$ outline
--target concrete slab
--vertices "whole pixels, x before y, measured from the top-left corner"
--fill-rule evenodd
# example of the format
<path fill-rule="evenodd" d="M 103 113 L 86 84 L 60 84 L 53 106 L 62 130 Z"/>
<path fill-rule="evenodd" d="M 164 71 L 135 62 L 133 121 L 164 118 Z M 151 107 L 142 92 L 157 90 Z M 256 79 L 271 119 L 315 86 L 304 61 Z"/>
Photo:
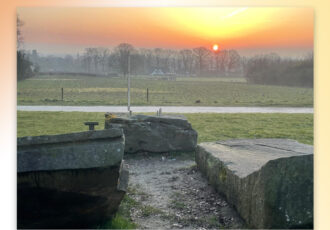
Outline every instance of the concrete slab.
<path fill-rule="evenodd" d="M 197 147 L 196 156 L 196 162 L 199 168 L 206 176 L 211 184 L 222 194 L 227 198 L 228 202 L 232 204 L 251 228 L 313 228 L 313 146 L 302 144 L 294 140 L 280 139 L 238 139 L 236 140 L 221 141 L 206 143 L 202 143 Z"/>

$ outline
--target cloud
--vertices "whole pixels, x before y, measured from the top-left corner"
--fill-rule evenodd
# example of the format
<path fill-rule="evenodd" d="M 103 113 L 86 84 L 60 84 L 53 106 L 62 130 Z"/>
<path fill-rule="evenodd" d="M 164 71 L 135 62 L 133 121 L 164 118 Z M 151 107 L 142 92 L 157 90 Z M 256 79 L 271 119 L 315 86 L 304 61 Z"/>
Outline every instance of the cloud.
<path fill-rule="evenodd" d="M 244 8 L 240 8 L 231 12 L 231 13 L 223 17 L 224 19 L 232 17 L 245 11 L 249 8 L 246 7 Z"/>

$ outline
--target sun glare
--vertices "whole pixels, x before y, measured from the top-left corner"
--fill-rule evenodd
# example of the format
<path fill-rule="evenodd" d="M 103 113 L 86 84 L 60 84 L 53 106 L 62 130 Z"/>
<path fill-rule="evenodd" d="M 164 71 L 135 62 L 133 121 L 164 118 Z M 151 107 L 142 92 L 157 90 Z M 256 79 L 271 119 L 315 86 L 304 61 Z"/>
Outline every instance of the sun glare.
<path fill-rule="evenodd" d="M 214 52 L 215 51 L 218 51 L 219 49 L 219 48 L 218 44 L 214 44 L 212 48 Z"/>

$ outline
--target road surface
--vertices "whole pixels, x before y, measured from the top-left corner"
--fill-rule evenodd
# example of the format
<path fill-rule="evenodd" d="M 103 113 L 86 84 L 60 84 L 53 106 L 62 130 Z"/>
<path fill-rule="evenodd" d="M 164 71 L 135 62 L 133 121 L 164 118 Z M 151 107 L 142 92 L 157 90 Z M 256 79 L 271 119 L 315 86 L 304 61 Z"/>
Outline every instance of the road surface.
<path fill-rule="evenodd" d="M 310 107 L 219 107 L 185 106 L 131 106 L 132 112 L 139 113 L 144 112 L 151 113 L 155 112 L 161 108 L 163 113 L 314 113 L 314 109 Z M 71 112 L 75 111 L 84 112 L 106 112 L 123 113 L 127 112 L 127 106 L 17 106 L 17 110 L 22 111 L 58 111 Z"/>

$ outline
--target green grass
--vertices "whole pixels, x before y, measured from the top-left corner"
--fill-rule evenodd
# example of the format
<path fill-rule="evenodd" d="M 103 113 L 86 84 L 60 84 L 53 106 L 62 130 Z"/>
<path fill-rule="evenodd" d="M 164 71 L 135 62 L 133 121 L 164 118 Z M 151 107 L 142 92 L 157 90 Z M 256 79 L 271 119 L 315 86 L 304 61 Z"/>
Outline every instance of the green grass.
<path fill-rule="evenodd" d="M 144 217 L 148 217 L 152 215 L 161 214 L 163 214 L 163 211 L 161 210 L 148 205 L 145 205 L 141 207 L 141 215 Z"/>
<path fill-rule="evenodd" d="M 178 105 L 182 106 L 186 105 L 211 106 L 313 106 L 313 89 L 309 88 L 302 88 L 275 86 L 269 86 L 246 84 L 243 78 L 177 78 L 177 81 L 169 81 L 161 79 L 154 80 L 150 77 L 137 76 L 133 76 L 131 82 L 131 105 Z M 126 105 L 127 101 L 127 81 L 121 77 L 114 78 L 104 77 L 72 76 L 43 75 L 22 81 L 19 81 L 17 87 L 17 101 L 18 105 Z M 64 100 L 61 102 L 61 88 L 64 88 Z M 146 89 L 149 88 L 149 101 L 146 100 Z M 195 102 L 200 99 L 200 103 Z"/>
<path fill-rule="evenodd" d="M 135 200 L 135 199 L 131 196 L 136 194 L 141 191 L 134 187 L 129 187 L 127 192 L 124 197 L 115 216 L 111 220 L 107 221 L 96 228 L 101 229 L 134 229 L 138 228 L 138 225 L 132 222 L 131 219 L 131 214 L 130 214 L 132 209 L 141 209 L 144 207 L 141 202 Z"/>
<path fill-rule="evenodd" d="M 119 209 L 115 216 L 110 220 L 105 222 L 98 226 L 97 225 L 97 229 L 135 229 L 139 227 L 136 224 L 131 221 L 130 216 L 130 210 L 134 207 L 140 207 L 142 203 L 136 202 L 133 198 L 129 197 L 129 193 L 124 196 L 124 197 L 120 204 Z"/>
<path fill-rule="evenodd" d="M 129 187 L 127 193 L 124 197 L 120 204 L 119 209 L 115 216 L 110 220 L 96 227 L 99 229 L 135 229 L 139 227 L 139 226 L 131 221 L 131 210 L 133 209 L 138 210 L 138 211 L 142 217 L 148 217 L 159 214 L 164 215 L 164 214 L 161 210 L 148 205 L 143 205 L 141 202 L 134 199 L 134 195 L 141 194 L 145 194 L 145 193 L 137 188 L 133 187 Z"/>
<path fill-rule="evenodd" d="M 99 229 L 136 229 L 137 227 L 137 225 L 132 222 L 127 218 L 123 216 L 122 215 L 117 213 L 113 219 L 97 227 Z"/>
<path fill-rule="evenodd" d="M 201 142 L 230 139 L 235 138 L 287 138 L 294 139 L 307 144 L 313 144 L 313 114 L 185 114 L 192 126 L 198 133 L 198 141 Z M 25 136 L 33 136 L 51 134 L 57 134 L 84 131 L 89 130 L 83 123 L 86 121 L 98 121 L 99 125 L 95 129 L 104 129 L 104 113 L 82 112 L 35 112 L 17 111 L 17 133 L 18 137 Z"/>
<path fill-rule="evenodd" d="M 171 205 L 169 205 L 173 208 L 177 209 L 182 210 L 186 207 L 185 203 L 184 203 L 177 199 L 173 199 L 171 202 Z"/>
<path fill-rule="evenodd" d="M 180 210 L 184 210 L 186 206 L 184 202 L 182 202 L 182 194 L 179 192 L 173 192 L 170 197 L 171 197 L 171 198 L 170 202 L 169 207 Z"/>
<path fill-rule="evenodd" d="M 271 114 L 196 114 L 185 114 L 185 115 L 191 123 L 194 129 L 198 131 L 198 141 L 201 142 L 239 138 L 284 138 L 293 139 L 303 143 L 313 145 L 313 114 L 276 114 Z"/>
<path fill-rule="evenodd" d="M 177 80 L 175 81 L 192 81 L 205 82 L 209 81 L 210 82 L 235 82 L 246 83 L 246 79 L 242 77 L 179 77 L 175 79 Z"/>
<path fill-rule="evenodd" d="M 209 217 L 205 220 L 206 224 L 207 222 L 209 226 L 212 226 L 212 228 L 219 229 L 223 228 L 221 224 L 220 224 L 218 219 L 220 218 L 216 216 L 212 216 L 210 217 Z"/>
<path fill-rule="evenodd" d="M 89 127 L 84 125 L 84 122 L 89 121 L 95 121 L 99 122 L 99 126 L 95 126 L 95 130 L 104 129 L 104 113 L 95 113 L 73 112 L 33 112 L 17 111 L 17 136 L 32 136 L 57 134 L 73 132 L 87 131 Z"/>

